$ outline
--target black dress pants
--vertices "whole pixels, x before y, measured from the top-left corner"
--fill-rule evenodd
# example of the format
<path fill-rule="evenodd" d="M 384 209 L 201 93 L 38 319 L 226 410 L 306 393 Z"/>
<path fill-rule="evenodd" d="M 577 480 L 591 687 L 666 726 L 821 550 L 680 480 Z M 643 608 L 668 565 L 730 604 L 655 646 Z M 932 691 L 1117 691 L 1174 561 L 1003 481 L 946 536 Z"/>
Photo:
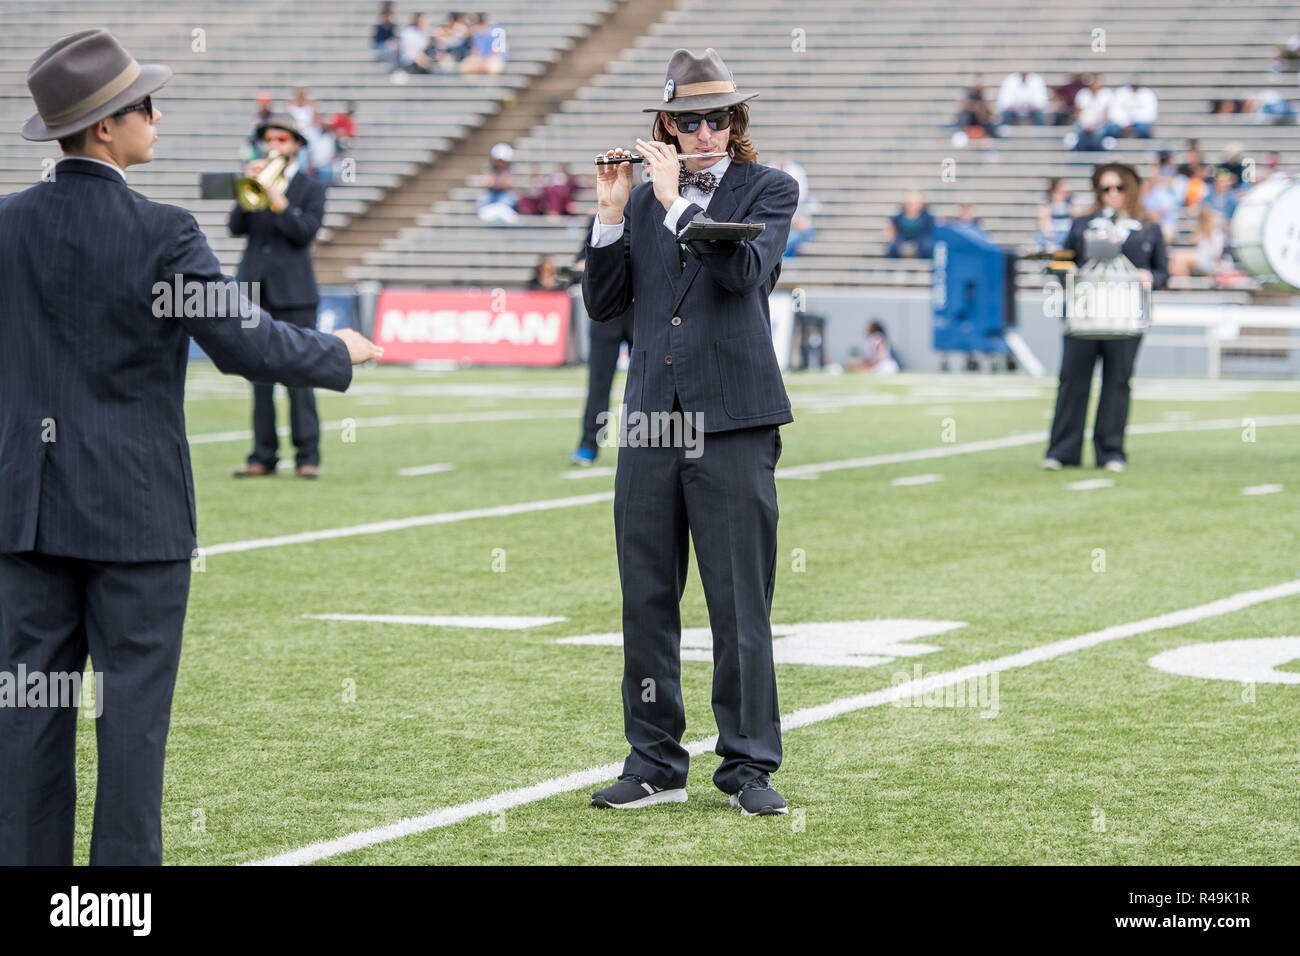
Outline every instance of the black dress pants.
<path fill-rule="evenodd" d="M 744 782 L 775 771 L 783 758 L 770 620 L 776 568 L 778 511 L 774 472 L 782 448 L 778 425 L 702 434 L 701 456 L 691 458 L 684 447 L 620 447 L 616 476 L 615 528 L 623 602 L 624 671 L 622 687 L 626 736 L 631 748 L 623 770 L 663 787 L 682 787 L 687 778 L 688 754 L 680 743 L 686 728 L 680 680 L 680 601 L 685 587 L 689 561 L 688 542 L 693 539 L 713 634 L 712 706 L 720 734 L 716 752 L 724 759 L 712 778 L 724 793 L 737 793 Z"/>
<path fill-rule="evenodd" d="M 598 414 L 609 409 L 610 391 L 615 373 L 621 344 L 626 341 L 630 349 L 632 343 L 633 309 L 629 308 L 624 314 L 606 322 L 590 322 L 590 333 L 588 367 L 589 372 L 588 391 L 583 419 L 583 430 L 579 446 L 598 453 L 597 435 L 599 430 Z"/>
<path fill-rule="evenodd" d="M 1130 383 L 1141 338 L 1137 336 L 1109 339 L 1085 339 L 1065 334 L 1059 385 L 1047 457 L 1056 459 L 1065 465 L 1079 465 L 1093 370 L 1098 357 L 1102 362 L 1102 386 L 1094 427 L 1093 442 L 1097 466 L 1101 466 L 1112 460 L 1126 461 L 1123 444 L 1130 403 Z"/>
<path fill-rule="evenodd" d="M 289 399 L 291 438 L 296 450 L 295 466 L 319 465 L 319 423 L 313 389 L 309 387 L 286 387 Z M 255 382 L 252 386 L 254 400 L 253 413 L 254 451 L 248 456 L 248 464 L 257 463 L 273 471 L 278 463 L 278 435 L 273 394 L 274 385 Z M 312 329 L 316 328 L 317 306 L 304 308 L 283 309 L 268 307 L 267 311 L 277 320 Z"/>
<path fill-rule="evenodd" d="M 102 711 L 93 723 L 98 745 L 98 776 L 89 862 L 93 865 L 159 865 L 162 858 L 161 810 L 164 758 L 190 581 L 190 562 L 108 563 L 26 552 L 0 554 L 0 674 L 42 674 L 50 688 L 53 674 L 81 674 L 89 655 L 103 682 L 95 687 L 95 703 Z M 76 799 L 75 744 L 79 710 L 46 697 L 44 706 L 0 706 L 0 865 L 72 865 Z"/>

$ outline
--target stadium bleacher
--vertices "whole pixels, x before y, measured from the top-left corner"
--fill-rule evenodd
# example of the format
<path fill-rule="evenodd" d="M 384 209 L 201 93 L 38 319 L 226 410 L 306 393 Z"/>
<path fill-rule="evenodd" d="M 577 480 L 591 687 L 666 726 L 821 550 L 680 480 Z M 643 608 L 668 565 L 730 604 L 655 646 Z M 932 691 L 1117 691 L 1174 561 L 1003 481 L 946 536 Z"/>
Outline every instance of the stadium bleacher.
<path fill-rule="evenodd" d="M 753 131 L 764 162 L 786 153 L 804 166 L 819 204 L 816 238 L 783 267 L 782 286 L 925 286 L 929 263 L 885 258 L 882 226 L 909 187 L 921 188 L 937 215 L 952 216 L 959 201 L 970 200 L 993 238 L 1018 249 L 1031 242 L 1046 178 L 1064 175 L 1078 200 L 1087 195 L 1087 174 L 1102 155 L 1149 168 L 1155 149 L 1199 138 L 1205 159 L 1215 161 L 1232 142 L 1261 164 L 1269 149 L 1280 150 L 1285 170 L 1300 147 L 1300 127 L 1257 124 L 1251 116 L 1210 117 L 1208 101 L 1272 88 L 1300 100 L 1293 74 L 1270 75 L 1268 66 L 1283 23 L 1300 20 L 1300 3 L 1254 4 L 1230 8 L 1211 2 L 1092 3 L 1086 11 L 1061 0 L 1025 5 L 994 0 L 954 6 L 929 0 L 904 5 L 833 0 L 795 12 L 773 0 L 682 0 L 623 52 L 605 51 L 608 65 L 514 142 L 516 181 L 561 162 L 584 183 L 591 182 L 590 155 L 647 133 L 649 116 L 639 110 L 658 96 L 667 57 L 676 46 L 717 46 L 743 86 L 762 92 L 753 106 Z M 421 167 L 445 158 L 475 125 L 510 107 L 516 93 L 544 74 L 605 16 L 619 17 L 640 0 L 570 0 L 543 8 L 517 1 L 492 5 L 493 17 L 508 29 L 511 57 L 502 77 L 428 76 L 395 85 L 368 50 L 368 32 L 378 5 L 347 0 L 236 0 L 220 5 L 74 2 L 0 11 L 5 79 L 0 115 L 12 130 L 31 112 L 21 68 L 61 32 L 94 23 L 116 30 L 139 59 L 168 61 L 178 74 L 164 92 L 159 161 L 131 172 L 131 183 L 150 196 L 193 209 L 226 267 L 234 268 L 242 242 L 225 235 L 226 203 L 197 200 L 198 171 L 233 168 L 260 87 L 285 98 L 296 84 L 309 85 L 323 112 L 332 113 L 346 98 L 358 101 L 357 182 L 332 188 L 320 251 L 379 199 L 403 202 L 402 185 Z M 429 206 L 413 194 L 408 227 L 369 234 L 346 278 L 438 285 L 522 285 L 543 252 L 567 262 L 580 241 L 584 217 L 523 217 L 516 226 L 489 226 L 475 216 L 480 174 L 474 173 Z M 1025 67 L 1040 72 L 1051 86 L 1075 70 L 1101 70 L 1112 88 L 1138 74 L 1160 97 L 1160 119 L 1153 140 L 1125 139 L 1106 154 L 1072 152 L 1062 143 L 1067 127 L 1013 127 L 990 148 L 954 148 L 948 126 L 970 74 L 980 72 L 991 92 L 1008 72 Z M 24 143 L 15 136 L 0 144 L 0 195 L 38 179 L 41 158 L 57 155 L 57 147 Z M 1020 262 L 1021 283 L 1037 282 L 1038 263 Z M 191 52 L 195 29 L 205 31 L 206 52 Z M 1184 216 L 1179 238 L 1186 243 L 1191 227 Z"/>

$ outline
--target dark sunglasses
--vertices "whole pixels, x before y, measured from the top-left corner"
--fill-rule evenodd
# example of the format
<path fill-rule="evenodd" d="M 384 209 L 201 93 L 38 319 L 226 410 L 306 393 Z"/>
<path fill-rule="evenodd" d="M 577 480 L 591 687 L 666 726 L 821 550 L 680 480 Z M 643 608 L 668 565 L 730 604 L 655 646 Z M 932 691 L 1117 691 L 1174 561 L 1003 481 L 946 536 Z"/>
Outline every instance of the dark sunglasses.
<path fill-rule="evenodd" d="M 1122 184 L 1117 185 L 1111 185 L 1099 187 L 1101 192 L 1105 193 L 1116 191 L 1122 193 L 1126 191 L 1126 186 Z"/>
<path fill-rule="evenodd" d="M 716 131 L 729 128 L 734 114 L 732 110 L 723 110 L 706 114 L 694 113 L 679 113 L 674 115 L 674 121 L 680 131 L 688 133 L 693 133 L 697 131 L 702 121 L 707 123 L 710 129 Z"/>
<path fill-rule="evenodd" d="M 144 111 L 151 121 L 153 113 L 153 107 L 151 95 L 146 95 L 144 99 L 141 103 L 125 107 L 111 114 L 111 117 L 121 117 L 137 110 Z"/>

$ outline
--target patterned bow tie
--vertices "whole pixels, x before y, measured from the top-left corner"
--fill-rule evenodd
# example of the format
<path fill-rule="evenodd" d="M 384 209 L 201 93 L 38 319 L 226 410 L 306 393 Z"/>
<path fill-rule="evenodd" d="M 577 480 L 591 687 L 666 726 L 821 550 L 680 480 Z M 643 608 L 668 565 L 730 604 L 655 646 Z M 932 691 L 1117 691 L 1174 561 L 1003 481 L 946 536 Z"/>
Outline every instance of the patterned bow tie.
<path fill-rule="evenodd" d="M 689 185 L 701 190 L 706 193 L 710 193 L 716 189 L 719 183 L 718 177 L 713 173 L 705 171 L 690 173 L 683 167 L 679 172 L 679 188 L 684 188 Z"/>

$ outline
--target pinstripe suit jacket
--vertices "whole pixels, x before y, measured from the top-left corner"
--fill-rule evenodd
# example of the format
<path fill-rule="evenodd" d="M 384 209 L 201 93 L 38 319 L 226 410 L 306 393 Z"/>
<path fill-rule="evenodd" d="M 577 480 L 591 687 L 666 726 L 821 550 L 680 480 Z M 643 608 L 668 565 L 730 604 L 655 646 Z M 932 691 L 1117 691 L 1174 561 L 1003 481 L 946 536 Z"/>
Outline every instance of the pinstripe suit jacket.
<path fill-rule="evenodd" d="M 648 181 L 633 187 L 625 211 L 622 241 L 598 248 L 588 245 L 582 288 L 586 309 L 594 321 L 608 321 L 634 306 L 633 347 L 624 398 L 625 411 L 671 412 L 675 392 L 684 412 L 702 414 L 703 431 L 722 431 L 794 421 L 772 344 L 768 298 L 780 274 L 781 262 L 798 196 L 798 183 L 784 172 L 754 163 L 731 163 L 705 211 L 696 203 L 689 204 L 676 225 L 678 234 L 691 220 L 762 222 L 767 228 L 755 239 L 737 243 L 698 243 L 699 257 L 689 256 L 682 270 L 678 242 L 664 224 L 665 213 Z"/>
<path fill-rule="evenodd" d="M 181 208 L 152 202 L 130 189 L 114 171 L 91 162 L 67 158 L 57 165 L 54 177 L 0 202 L 0 552 L 32 551 L 117 563 L 189 559 L 196 548 L 196 517 L 183 403 L 189 337 L 193 335 L 221 371 L 260 381 L 346 390 L 352 376 L 346 345 L 336 337 L 276 322 L 259 310 L 248 317 L 199 315 L 158 316 L 158 283 L 173 283 L 177 274 L 196 282 L 223 281 L 220 267 L 191 213 Z"/>

